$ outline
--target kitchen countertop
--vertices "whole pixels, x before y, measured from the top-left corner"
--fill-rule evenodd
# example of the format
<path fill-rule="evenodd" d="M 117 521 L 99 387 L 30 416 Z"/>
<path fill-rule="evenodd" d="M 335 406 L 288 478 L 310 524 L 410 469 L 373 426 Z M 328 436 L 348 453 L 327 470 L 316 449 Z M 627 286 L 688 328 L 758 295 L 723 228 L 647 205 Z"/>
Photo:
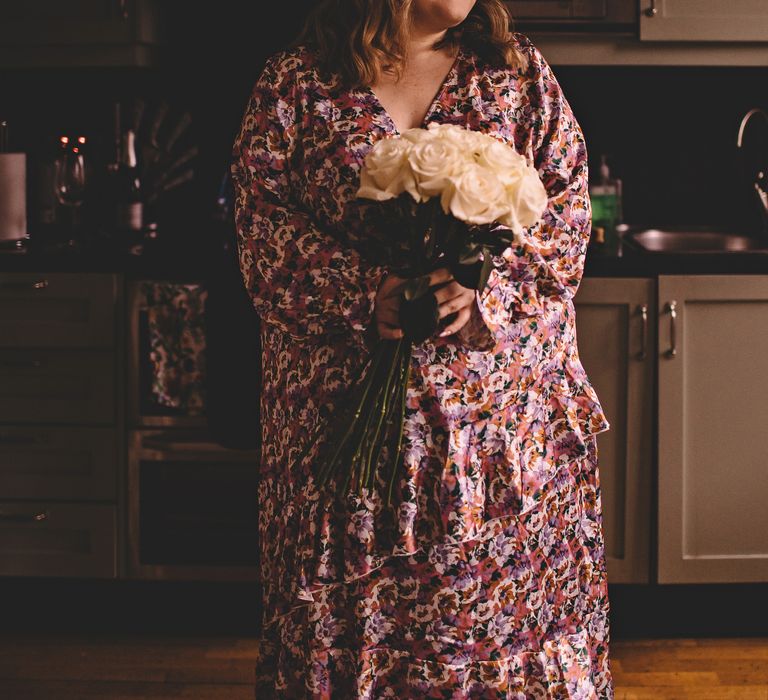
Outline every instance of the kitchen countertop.
<path fill-rule="evenodd" d="M 132 279 L 165 279 L 179 281 L 199 281 L 212 274 L 223 260 L 230 259 L 222 243 L 216 245 L 213 239 L 203 241 L 191 237 L 185 240 L 178 238 L 147 238 L 137 235 L 118 241 L 117 237 L 111 238 L 90 238 L 70 243 L 66 236 L 46 239 L 30 237 L 25 248 L 18 250 L 0 250 L 0 274 L 14 272 L 121 273 Z"/>
<path fill-rule="evenodd" d="M 167 244 L 157 241 L 141 241 L 136 245 L 119 248 L 113 245 L 60 247 L 30 245 L 24 252 L 0 252 L 0 273 L 23 272 L 121 273 L 132 279 L 165 279 L 183 281 L 201 281 L 220 269 L 221 264 L 232 267 L 232 252 L 212 245 Z M 654 277 L 660 274 L 768 274 L 768 253 L 744 251 L 713 253 L 664 254 L 635 252 L 625 246 L 622 256 L 604 256 L 590 250 L 586 255 L 584 277 Z"/>

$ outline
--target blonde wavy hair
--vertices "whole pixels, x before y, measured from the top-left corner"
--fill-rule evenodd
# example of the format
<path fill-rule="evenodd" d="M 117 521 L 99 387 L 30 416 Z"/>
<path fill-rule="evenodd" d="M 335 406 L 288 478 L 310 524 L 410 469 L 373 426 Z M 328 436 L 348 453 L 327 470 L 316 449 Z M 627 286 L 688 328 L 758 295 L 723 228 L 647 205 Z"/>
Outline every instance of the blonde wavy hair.
<path fill-rule="evenodd" d="M 306 44 L 317 50 L 321 62 L 326 70 L 339 74 L 346 83 L 353 86 L 372 85 L 377 81 L 383 71 L 392 72 L 399 77 L 405 65 L 407 38 L 411 17 L 412 0 L 318 0 L 308 16 L 303 29 L 293 44 Z M 461 42 L 491 64 L 523 69 L 525 62 L 523 56 L 514 47 L 512 39 L 512 18 L 503 0 L 477 0 L 468 17 L 459 25 L 448 30 L 445 38 L 433 48 L 455 47 Z"/>

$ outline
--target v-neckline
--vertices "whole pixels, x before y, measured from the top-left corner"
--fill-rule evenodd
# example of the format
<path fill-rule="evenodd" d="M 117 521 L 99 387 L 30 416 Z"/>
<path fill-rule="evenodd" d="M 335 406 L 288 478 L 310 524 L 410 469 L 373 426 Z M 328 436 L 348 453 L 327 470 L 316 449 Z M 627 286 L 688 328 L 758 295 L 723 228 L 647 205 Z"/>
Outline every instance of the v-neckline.
<path fill-rule="evenodd" d="M 453 80 L 458 71 L 458 67 L 463 56 L 463 48 L 460 44 L 455 58 L 433 98 L 419 126 L 413 128 L 426 128 L 429 120 L 435 110 L 448 86 Z M 375 103 L 380 113 L 386 120 L 394 131 L 397 136 L 401 136 L 403 132 L 399 128 L 371 86 L 365 86 L 365 89 Z"/>

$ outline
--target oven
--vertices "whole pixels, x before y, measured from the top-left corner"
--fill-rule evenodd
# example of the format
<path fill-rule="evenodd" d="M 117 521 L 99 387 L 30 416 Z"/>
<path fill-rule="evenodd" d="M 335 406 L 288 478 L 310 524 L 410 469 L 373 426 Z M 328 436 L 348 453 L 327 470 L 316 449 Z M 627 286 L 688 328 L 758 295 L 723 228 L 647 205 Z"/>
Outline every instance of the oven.
<path fill-rule="evenodd" d="M 187 580 L 258 580 L 258 528 L 257 515 L 258 462 L 254 452 L 223 448 L 208 440 L 197 431 L 178 429 L 133 431 L 130 436 L 128 470 L 129 569 L 132 578 Z"/>
<path fill-rule="evenodd" d="M 136 579 L 210 580 L 258 580 L 257 499 L 259 455 L 258 442 L 258 375 L 252 368 L 260 365 L 255 313 L 245 297 L 228 298 L 214 278 L 202 282 L 141 279 L 129 281 L 127 292 L 128 321 L 127 382 L 128 464 L 127 476 L 129 576 Z M 234 294 L 245 295 L 240 277 L 227 276 Z M 237 436 L 230 432 L 238 420 L 243 425 Z M 231 372 L 231 367 L 251 369 Z M 243 315 L 231 312 L 239 307 Z"/>

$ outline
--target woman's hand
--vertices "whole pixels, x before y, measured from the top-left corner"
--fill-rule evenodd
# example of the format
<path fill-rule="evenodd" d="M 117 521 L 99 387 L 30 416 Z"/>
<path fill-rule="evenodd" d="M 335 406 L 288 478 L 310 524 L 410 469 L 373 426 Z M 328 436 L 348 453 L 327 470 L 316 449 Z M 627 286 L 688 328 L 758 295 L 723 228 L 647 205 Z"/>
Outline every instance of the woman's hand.
<path fill-rule="evenodd" d="M 396 340 L 403 337 L 403 332 L 399 325 L 399 310 L 402 286 L 407 280 L 392 274 L 388 274 L 379 286 L 375 300 L 374 315 L 379 338 Z"/>
<path fill-rule="evenodd" d="M 447 316 L 455 313 L 456 317 L 440 332 L 439 336 L 443 337 L 454 334 L 463 328 L 470 320 L 473 308 L 476 304 L 475 290 L 461 286 L 453 277 L 448 268 L 440 268 L 432 274 L 437 277 L 432 284 L 441 286 L 434 292 L 438 302 L 439 315 L 441 320 Z"/>
<path fill-rule="evenodd" d="M 457 313 L 457 317 L 440 333 L 441 337 L 455 333 L 469 321 L 472 307 L 475 302 L 475 291 L 461 286 L 455 282 L 448 268 L 440 268 L 430 272 L 430 284 L 437 300 L 440 320 L 453 313 Z M 374 314 L 377 332 L 380 338 L 397 340 L 403 337 L 403 332 L 400 326 L 399 311 L 402 289 L 408 280 L 389 273 L 380 285 L 376 296 Z"/>

